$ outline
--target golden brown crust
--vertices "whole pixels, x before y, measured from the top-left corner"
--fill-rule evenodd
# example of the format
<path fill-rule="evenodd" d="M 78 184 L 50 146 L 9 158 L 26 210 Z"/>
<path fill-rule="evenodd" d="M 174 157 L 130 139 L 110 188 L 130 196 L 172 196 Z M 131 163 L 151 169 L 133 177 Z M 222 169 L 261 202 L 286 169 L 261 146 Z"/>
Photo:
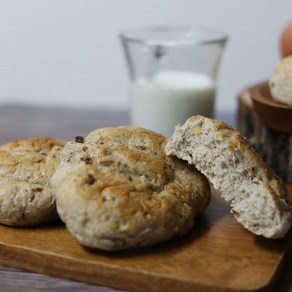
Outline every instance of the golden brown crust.
<path fill-rule="evenodd" d="M 57 215 L 55 203 L 55 199 L 51 191 L 50 182 L 51 175 L 55 170 L 59 162 L 59 154 L 65 142 L 64 141 L 48 137 L 41 137 L 39 138 L 31 138 L 13 141 L 0 147 L 0 223 L 8 225 L 18 226 L 33 225 L 56 219 Z"/>
<path fill-rule="evenodd" d="M 73 235 L 84 245 L 109 250 L 114 250 L 153 244 L 187 232 L 193 226 L 195 217 L 203 212 L 209 203 L 210 191 L 208 181 L 196 169 L 174 158 L 167 158 L 164 151 L 166 140 L 162 135 L 144 129 L 129 127 L 110 127 L 96 130 L 89 134 L 84 140 L 80 138 L 68 143 L 63 150 L 61 163 L 52 179 L 52 183 L 56 193 L 58 212 Z"/>

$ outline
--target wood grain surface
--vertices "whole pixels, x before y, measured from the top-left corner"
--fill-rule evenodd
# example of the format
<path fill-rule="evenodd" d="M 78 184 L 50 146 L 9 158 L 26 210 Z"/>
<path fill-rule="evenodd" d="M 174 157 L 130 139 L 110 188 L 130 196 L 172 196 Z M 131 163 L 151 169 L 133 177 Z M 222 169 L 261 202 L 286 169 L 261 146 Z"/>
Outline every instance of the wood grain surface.
<path fill-rule="evenodd" d="M 266 289 L 275 289 L 279 291 L 288 291 L 292 286 L 292 266 L 290 256 L 292 245 L 292 231 L 282 240 L 270 240 L 254 236 L 240 226 L 229 212 L 229 206 L 214 192 L 210 205 L 205 214 L 198 219 L 192 231 L 186 236 L 152 247 L 112 253 L 84 248 L 77 243 L 68 232 L 62 222 L 31 228 L 15 228 L 0 226 L 0 279 L 3 291 L 82 291 L 113 291 L 102 286 L 132 291 L 213 291 L 254 291 Z M 127 112 L 86 111 L 8 107 L 0 107 L 0 142 L 4 143 L 16 138 L 44 135 L 51 135 L 69 139 L 77 135 L 86 135 L 89 131 L 104 125 L 118 125 L 127 123 Z M 37 273 L 24 272 L 20 269 Z M 289 188 L 291 196 L 292 188 Z"/>

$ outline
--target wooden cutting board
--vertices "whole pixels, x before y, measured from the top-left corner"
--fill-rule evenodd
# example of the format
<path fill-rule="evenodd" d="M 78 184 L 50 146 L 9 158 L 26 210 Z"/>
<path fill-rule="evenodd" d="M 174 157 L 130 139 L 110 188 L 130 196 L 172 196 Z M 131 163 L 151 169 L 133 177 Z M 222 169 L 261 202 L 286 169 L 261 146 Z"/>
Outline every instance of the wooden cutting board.
<path fill-rule="evenodd" d="M 244 229 L 237 223 L 229 212 L 229 206 L 214 192 L 209 208 L 204 215 L 197 220 L 195 228 L 187 235 L 178 239 L 152 247 L 113 253 L 88 249 L 81 246 L 73 239 L 61 222 L 35 228 L 15 228 L 0 226 L 0 264 L 5 266 L 21 268 L 26 270 L 79 281 L 133 291 L 192 291 L 196 289 L 200 291 L 251 291 L 271 288 L 284 262 L 292 248 L 292 232 L 290 231 L 284 239 L 276 240 L 270 240 L 255 236 Z M 290 199 L 292 196 L 292 186 L 289 187 Z"/>

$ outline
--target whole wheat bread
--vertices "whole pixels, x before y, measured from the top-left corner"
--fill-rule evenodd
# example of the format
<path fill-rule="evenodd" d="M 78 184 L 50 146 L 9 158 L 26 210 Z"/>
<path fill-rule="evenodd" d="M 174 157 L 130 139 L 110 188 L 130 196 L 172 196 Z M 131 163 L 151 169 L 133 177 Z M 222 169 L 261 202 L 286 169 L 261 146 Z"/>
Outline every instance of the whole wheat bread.
<path fill-rule="evenodd" d="M 290 228 L 292 219 L 291 214 L 291 206 L 288 200 L 287 189 L 281 180 L 261 159 L 242 135 L 224 122 L 218 121 L 200 116 L 195 116 L 188 119 L 184 125 L 176 127 L 175 132 L 169 140 L 166 146 L 166 154 L 188 161 L 188 163 L 196 166 L 210 181 L 216 189 L 220 190 L 223 198 L 230 202 L 231 206 L 231 211 L 234 215 L 237 221 L 241 223 L 245 228 L 257 235 L 261 235 L 268 238 L 279 238 L 284 236 Z"/>

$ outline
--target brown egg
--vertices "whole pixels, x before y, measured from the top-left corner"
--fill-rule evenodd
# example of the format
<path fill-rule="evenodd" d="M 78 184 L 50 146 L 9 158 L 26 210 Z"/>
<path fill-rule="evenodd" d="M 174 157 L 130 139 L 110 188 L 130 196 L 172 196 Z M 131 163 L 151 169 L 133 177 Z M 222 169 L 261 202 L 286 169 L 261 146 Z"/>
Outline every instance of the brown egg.
<path fill-rule="evenodd" d="M 292 55 L 292 21 L 288 23 L 283 30 L 280 39 L 280 48 L 282 56 L 282 57 L 286 57 L 287 56 Z"/>

